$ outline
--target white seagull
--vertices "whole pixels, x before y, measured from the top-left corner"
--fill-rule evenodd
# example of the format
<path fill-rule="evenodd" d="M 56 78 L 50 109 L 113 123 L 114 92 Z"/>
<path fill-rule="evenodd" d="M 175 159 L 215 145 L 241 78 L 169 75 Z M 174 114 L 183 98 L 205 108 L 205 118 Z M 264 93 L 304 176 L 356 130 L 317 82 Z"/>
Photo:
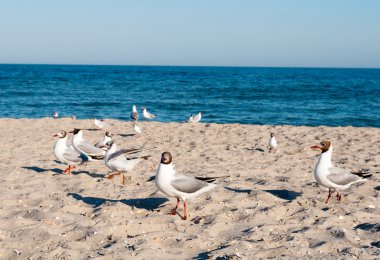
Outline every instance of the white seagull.
<path fill-rule="evenodd" d="M 131 118 L 132 120 L 137 121 L 139 117 L 136 106 L 134 104 L 132 108 Z"/>
<path fill-rule="evenodd" d="M 56 134 L 52 137 L 59 137 L 59 138 L 56 143 L 54 149 L 54 154 L 57 159 L 58 160 L 63 163 L 68 165 L 68 168 L 64 170 L 64 174 L 65 173 L 71 174 L 71 170 L 75 168 L 75 165 L 79 165 L 85 162 L 86 158 L 74 149 L 71 145 L 69 147 L 67 144 L 67 132 L 65 131 L 61 131 Z"/>
<path fill-rule="evenodd" d="M 94 120 L 94 124 L 99 128 L 101 129 L 109 126 L 110 125 L 103 120 L 105 119 L 101 119 L 99 120 L 95 118 Z"/>
<path fill-rule="evenodd" d="M 141 133 L 142 134 L 143 131 L 137 124 L 133 123 L 133 128 L 135 132 L 136 132 L 139 137 Z"/>
<path fill-rule="evenodd" d="M 110 131 L 106 131 L 104 137 L 104 139 L 95 144 L 95 147 L 97 147 L 106 151 L 110 148 L 106 145 L 109 141 L 112 141 L 112 137 L 113 135 Z"/>
<path fill-rule="evenodd" d="M 196 123 L 200 121 L 202 117 L 202 113 L 200 111 L 198 114 L 194 116 L 195 115 L 191 115 L 188 120 L 189 123 Z"/>
<path fill-rule="evenodd" d="M 104 158 L 106 151 L 94 146 L 94 145 L 87 142 L 83 139 L 83 131 L 80 129 L 75 129 L 69 133 L 73 133 L 72 143 L 75 150 L 86 156 L 88 161 L 93 161 L 100 160 L 104 159 Z"/>
<path fill-rule="evenodd" d="M 273 132 L 272 134 L 271 132 L 270 136 L 269 145 L 269 152 L 273 151 L 271 150 L 276 151 L 278 146 L 277 143 L 276 139 Z"/>
<path fill-rule="evenodd" d="M 143 114 L 144 118 L 149 119 L 147 120 L 155 118 L 157 116 L 148 112 L 146 107 L 142 107 L 141 109 L 143 110 Z"/>
<path fill-rule="evenodd" d="M 314 177 L 318 184 L 325 187 L 329 189 L 328 197 L 326 198 L 325 203 L 328 203 L 329 198 L 332 196 L 333 192 L 337 191 L 336 197 L 338 202 L 342 201 L 341 200 L 341 195 L 339 191 L 348 189 L 352 184 L 360 182 L 367 181 L 363 178 L 369 178 L 372 174 L 366 173 L 352 173 L 344 169 L 334 167 L 331 161 L 333 147 L 330 141 L 324 141 L 320 143 L 321 146 L 316 145 L 311 147 L 313 149 L 320 149 L 322 152 L 320 156 L 317 164 L 314 171 Z"/>
<path fill-rule="evenodd" d="M 208 182 L 212 182 L 216 180 L 216 178 L 224 178 L 227 176 L 221 177 L 200 178 L 187 175 L 181 173 L 177 173 L 174 169 L 172 162 L 172 155 L 168 152 L 163 152 L 160 163 L 155 177 L 155 181 L 156 185 L 160 191 L 169 196 L 177 198 L 177 203 L 175 208 L 171 210 L 169 214 L 176 215 L 178 207 L 180 203 L 181 198 L 184 202 L 184 214 L 182 218 L 183 220 L 187 220 L 187 208 L 186 203 L 187 199 L 191 198 L 208 191 L 216 187 L 216 185 Z"/>
<path fill-rule="evenodd" d="M 54 118 L 58 118 L 59 116 L 58 111 L 57 113 L 56 111 L 52 113 L 52 117 Z"/>
<path fill-rule="evenodd" d="M 122 179 L 122 184 L 125 185 L 125 178 L 124 173 L 132 171 L 136 165 L 142 161 L 142 159 L 147 159 L 152 155 L 147 155 L 143 156 L 137 155 L 142 151 L 149 150 L 154 148 L 146 149 L 142 148 L 138 149 L 122 149 L 118 151 L 116 145 L 112 140 L 106 144 L 110 147 L 105 156 L 105 163 L 107 167 L 113 171 L 106 178 L 111 179 L 116 175 L 121 175 Z"/>

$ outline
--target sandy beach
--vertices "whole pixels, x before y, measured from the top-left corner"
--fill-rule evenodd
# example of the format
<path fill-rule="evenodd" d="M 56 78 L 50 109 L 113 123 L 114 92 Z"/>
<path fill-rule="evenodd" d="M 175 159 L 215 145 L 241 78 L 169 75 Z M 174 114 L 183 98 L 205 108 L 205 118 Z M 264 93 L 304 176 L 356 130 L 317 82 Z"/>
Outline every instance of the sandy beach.
<path fill-rule="evenodd" d="M 130 175 L 124 187 L 117 179 L 110 180 L 103 177 L 110 171 L 102 161 L 89 163 L 74 169 L 71 176 L 61 172 L 67 165 L 57 163 L 53 153 L 56 138 L 51 137 L 60 130 L 71 131 L 74 127 L 84 129 L 84 138 L 94 144 L 103 138 L 104 130 L 97 130 L 92 120 L 84 120 L 43 118 L 39 119 L 0 119 L 1 128 L 0 139 L 2 146 L 0 153 L 1 182 L 0 189 L 0 259 L 153 259 L 243 259 L 266 258 L 299 258 L 328 259 L 347 258 L 374 259 L 380 256 L 380 199 L 380 128 L 276 126 L 171 123 L 139 122 L 144 131 L 140 138 L 135 138 L 131 122 L 108 120 L 112 125 L 106 129 L 115 133 L 114 139 L 119 148 L 139 147 L 146 143 L 157 148 L 150 159 L 140 163 Z M 185 221 L 181 220 L 182 204 L 176 216 L 166 214 L 175 204 L 175 198 L 169 198 L 157 190 L 153 179 L 163 151 L 171 151 L 176 171 L 202 177 L 229 175 L 230 177 L 218 183 L 218 187 L 189 201 L 189 218 Z M 316 184 L 312 174 L 320 153 L 309 148 L 323 140 L 330 140 L 334 146 L 333 163 L 337 166 L 355 171 L 368 171 L 374 174 L 367 182 L 356 185 L 343 192 L 343 203 L 338 204 L 334 198 L 327 204 L 323 203 L 328 191 Z M 276 153 L 268 153 L 267 145 L 271 131 L 275 133 L 280 147 Z"/>

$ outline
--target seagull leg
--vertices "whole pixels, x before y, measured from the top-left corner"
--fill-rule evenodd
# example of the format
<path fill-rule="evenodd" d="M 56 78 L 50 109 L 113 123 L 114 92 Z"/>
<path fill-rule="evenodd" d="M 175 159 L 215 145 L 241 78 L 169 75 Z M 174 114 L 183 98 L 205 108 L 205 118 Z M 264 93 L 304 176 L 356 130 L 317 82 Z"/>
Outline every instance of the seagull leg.
<path fill-rule="evenodd" d="M 75 166 L 69 166 L 69 169 L 68 174 L 70 175 L 71 174 L 71 170 L 75 168 Z"/>
<path fill-rule="evenodd" d="M 337 191 L 336 198 L 338 203 L 341 203 L 342 195 L 340 194 L 338 190 Z"/>
<path fill-rule="evenodd" d="M 122 184 L 125 185 L 125 180 L 127 178 L 123 175 L 125 174 L 120 172 L 122 177 Z"/>
<path fill-rule="evenodd" d="M 186 201 L 184 201 L 184 215 L 182 219 L 185 220 L 187 219 L 187 208 Z"/>
<path fill-rule="evenodd" d="M 328 203 L 329 198 L 331 198 L 332 194 L 331 190 L 329 188 L 329 193 L 327 199 L 326 197 L 325 203 Z"/>
<path fill-rule="evenodd" d="M 63 171 L 65 173 L 66 173 L 70 170 L 70 166 Z"/>
<path fill-rule="evenodd" d="M 113 172 L 107 176 L 106 177 L 106 178 L 111 180 L 111 178 L 112 180 L 115 175 L 119 175 L 122 173 L 118 172 L 116 173 L 114 172 Z"/>
<path fill-rule="evenodd" d="M 177 199 L 177 203 L 175 208 L 171 210 L 168 214 L 172 215 L 176 215 L 177 214 L 177 210 L 180 203 L 180 199 L 178 197 Z"/>

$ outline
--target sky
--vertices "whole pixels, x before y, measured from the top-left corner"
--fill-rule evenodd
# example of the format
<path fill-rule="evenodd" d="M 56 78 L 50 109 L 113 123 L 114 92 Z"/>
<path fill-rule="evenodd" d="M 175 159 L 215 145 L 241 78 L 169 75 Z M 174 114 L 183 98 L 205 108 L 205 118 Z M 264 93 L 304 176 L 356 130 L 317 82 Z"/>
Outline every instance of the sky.
<path fill-rule="evenodd" d="M 380 68 L 380 0 L 320 0 L 316 1 L 300 0 L 135 0 L 67 0 L 63 1 L 41 0 L 0 0 L 0 63 L 47 64 L 82 64 L 214 66 L 315 67 L 335 67 Z"/>

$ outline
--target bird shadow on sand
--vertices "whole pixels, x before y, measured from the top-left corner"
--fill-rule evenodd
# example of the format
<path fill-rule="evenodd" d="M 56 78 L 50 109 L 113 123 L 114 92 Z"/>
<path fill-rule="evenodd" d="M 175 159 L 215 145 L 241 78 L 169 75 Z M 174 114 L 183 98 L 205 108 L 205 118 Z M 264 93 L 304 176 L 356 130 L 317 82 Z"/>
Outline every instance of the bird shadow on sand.
<path fill-rule="evenodd" d="M 225 186 L 224 188 L 227 190 L 239 193 L 248 193 L 252 192 L 252 189 L 238 189 L 232 188 Z"/>
<path fill-rule="evenodd" d="M 286 200 L 291 201 L 302 195 L 302 192 L 297 192 L 283 189 L 281 190 L 262 190 L 269 193 L 279 198 Z"/>
<path fill-rule="evenodd" d="M 134 133 L 130 134 L 116 134 L 122 137 L 132 137 L 138 135 L 136 134 L 132 134 Z"/>
<path fill-rule="evenodd" d="M 104 129 L 92 128 L 86 128 L 88 129 L 83 129 L 81 130 L 90 131 L 100 131 Z"/>
<path fill-rule="evenodd" d="M 119 200 L 109 199 L 94 197 L 83 197 L 82 195 L 75 193 L 68 193 L 68 196 L 72 196 L 75 200 L 81 201 L 96 208 L 107 202 L 113 202 L 111 203 L 119 202 L 123 203 L 131 207 L 133 206 L 134 207 L 148 210 L 150 211 L 158 208 L 163 204 L 168 201 L 170 200 L 166 198 L 147 198 L 129 199 L 125 199 Z"/>
<path fill-rule="evenodd" d="M 41 168 L 37 166 L 25 166 L 21 167 L 21 168 L 34 171 L 38 173 L 49 172 L 49 171 L 53 172 L 57 174 L 60 174 L 64 171 L 61 169 L 57 168 L 47 169 Z"/>
<path fill-rule="evenodd" d="M 75 170 L 71 172 L 73 176 L 74 175 L 85 174 L 93 178 L 105 178 L 106 174 L 100 174 L 87 171 L 82 170 L 78 171 L 75 171 Z"/>
<path fill-rule="evenodd" d="M 223 245 L 215 249 L 199 253 L 196 257 L 190 258 L 193 259 L 211 259 L 211 255 L 209 255 L 216 251 L 224 249 L 230 246 L 228 245 Z M 226 258 L 215 258 L 218 259 L 228 259 Z"/>
<path fill-rule="evenodd" d="M 374 188 L 375 190 L 380 191 L 380 186 L 378 186 Z"/>

